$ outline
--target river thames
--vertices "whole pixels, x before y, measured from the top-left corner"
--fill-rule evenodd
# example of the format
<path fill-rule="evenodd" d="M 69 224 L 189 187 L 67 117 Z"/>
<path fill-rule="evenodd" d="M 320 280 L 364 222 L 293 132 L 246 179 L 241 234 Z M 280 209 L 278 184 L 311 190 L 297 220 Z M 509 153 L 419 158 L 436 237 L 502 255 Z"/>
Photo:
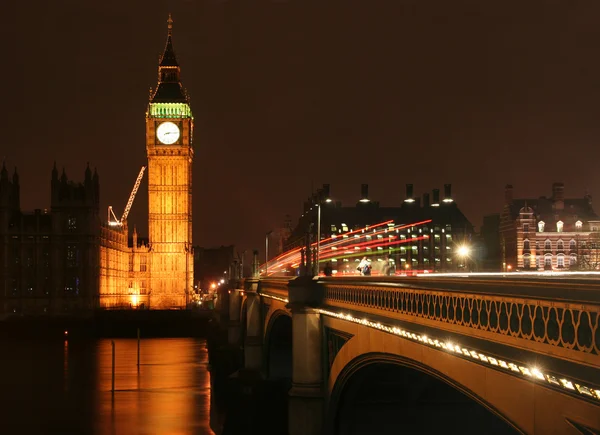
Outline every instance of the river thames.
<path fill-rule="evenodd" d="M 0 434 L 215 434 L 211 427 L 211 378 L 206 340 L 197 338 L 175 338 L 171 339 L 142 339 L 140 345 L 140 366 L 137 370 L 137 339 L 115 339 L 115 393 L 111 392 L 112 378 L 111 339 L 85 340 L 3 340 L 0 361 L 1 382 L 0 405 L 2 417 Z M 220 423 L 216 420 L 218 415 L 213 409 L 213 424 L 219 434 Z"/>

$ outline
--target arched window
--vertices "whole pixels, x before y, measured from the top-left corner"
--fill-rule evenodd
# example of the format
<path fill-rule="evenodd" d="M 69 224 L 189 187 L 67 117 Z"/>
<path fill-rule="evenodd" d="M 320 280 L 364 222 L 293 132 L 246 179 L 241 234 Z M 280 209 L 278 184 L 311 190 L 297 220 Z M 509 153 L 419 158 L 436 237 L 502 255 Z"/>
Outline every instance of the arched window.
<path fill-rule="evenodd" d="M 558 221 L 557 224 L 557 232 L 563 232 L 564 223 L 562 221 Z"/>
<path fill-rule="evenodd" d="M 552 268 L 552 256 L 551 254 L 547 254 L 544 258 L 544 269 L 547 270 L 551 270 Z"/>
<path fill-rule="evenodd" d="M 558 255 L 557 258 L 557 267 L 560 268 L 564 268 L 565 264 L 564 260 L 564 256 L 562 255 Z"/>
<path fill-rule="evenodd" d="M 576 251 L 576 241 L 573 239 L 572 239 L 569 244 L 569 248 L 571 252 Z"/>
<path fill-rule="evenodd" d="M 559 252 L 564 250 L 564 244 L 562 240 L 559 240 L 557 243 L 557 251 L 559 251 Z"/>
<path fill-rule="evenodd" d="M 545 225 L 544 221 L 540 221 L 539 220 L 538 225 L 539 232 L 544 232 Z"/>
<path fill-rule="evenodd" d="M 531 259 L 529 255 L 525 255 L 527 256 L 524 256 L 524 268 L 526 269 L 530 269 L 531 267 Z"/>
<path fill-rule="evenodd" d="M 530 244 L 529 240 L 524 240 L 524 245 L 523 247 L 524 251 L 529 251 L 530 249 Z"/>
<path fill-rule="evenodd" d="M 577 222 L 576 220 L 575 227 L 576 225 L 576 230 L 578 230 L 578 231 L 582 229 L 582 221 L 578 220 Z"/>
<path fill-rule="evenodd" d="M 571 269 L 572 269 L 576 268 L 577 264 L 577 257 L 575 255 L 571 255 L 570 258 L 570 263 L 569 265 Z"/>
<path fill-rule="evenodd" d="M 551 242 L 548 238 L 545 242 L 544 249 L 547 251 L 551 251 L 552 249 Z"/>

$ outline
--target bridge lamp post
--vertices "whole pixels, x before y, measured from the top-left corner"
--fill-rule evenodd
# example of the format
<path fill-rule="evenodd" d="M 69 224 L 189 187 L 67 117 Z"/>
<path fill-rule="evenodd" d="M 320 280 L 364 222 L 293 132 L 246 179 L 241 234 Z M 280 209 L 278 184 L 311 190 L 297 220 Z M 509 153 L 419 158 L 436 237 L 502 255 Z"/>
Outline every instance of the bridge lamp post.
<path fill-rule="evenodd" d="M 316 262 L 316 274 L 318 277 L 319 271 L 320 248 L 321 228 L 321 201 L 316 204 L 317 208 L 317 242 L 316 259 L 315 264 Z M 327 191 L 322 201 L 326 203 L 331 203 L 332 199 L 329 196 Z"/>
<path fill-rule="evenodd" d="M 273 230 L 271 230 L 266 233 L 265 244 L 265 269 L 265 277 L 268 277 L 268 258 L 269 260 L 268 254 L 269 240 L 269 236 L 272 234 Z"/>
<path fill-rule="evenodd" d="M 467 269 L 466 264 L 466 263 L 471 251 L 469 247 L 465 245 L 461 245 L 458 249 L 457 252 L 459 256 L 463 259 L 465 271 Z"/>

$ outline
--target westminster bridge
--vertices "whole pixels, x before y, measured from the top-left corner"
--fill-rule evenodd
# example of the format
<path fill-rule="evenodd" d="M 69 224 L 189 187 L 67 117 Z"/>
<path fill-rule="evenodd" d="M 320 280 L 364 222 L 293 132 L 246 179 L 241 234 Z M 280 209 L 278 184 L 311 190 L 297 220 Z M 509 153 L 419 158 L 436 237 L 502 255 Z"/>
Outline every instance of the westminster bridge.
<path fill-rule="evenodd" d="M 371 409 L 371 416 L 387 412 L 389 420 L 410 420 L 414 409 L 434 403 L 429 415 L 405 427 L 421 433 L 432 433 L 439 429 L 427 428 L 436 422 L 452 433 L 458 428 L 463 433 L 600 434 L 600 281 L 589 278 L 535 277 L 514 274 L 505 276 L 345 277 L 252 278 L 233 283 L 221 291 L 217 311 L 228 330 L 228 344 L 243 351 L 243 368 L 240 372 L 269 378 L 290 377 L 288 416 L 289 434 L 360 433 L 354 429 Z M 475 417 L 483 411 L 497 421 L 494 427 Z M 457 398 L 445 401 L 451 389 L 463 405 L 456 407 Z M 387 408 L 380 403 L 379 395 L 387 397 Z M 371 420 L 369 430 L 378 433 Z"/>

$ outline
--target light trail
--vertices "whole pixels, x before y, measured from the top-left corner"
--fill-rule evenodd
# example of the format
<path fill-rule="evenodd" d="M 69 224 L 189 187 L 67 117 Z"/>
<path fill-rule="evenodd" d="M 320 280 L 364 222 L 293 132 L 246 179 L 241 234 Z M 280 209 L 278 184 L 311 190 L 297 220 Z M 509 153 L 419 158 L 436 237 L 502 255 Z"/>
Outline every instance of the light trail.
<path fill-rule="evenodd" d="M 392 219 L 374 225 L 370 225 L 341 234 L 334 234 L 330 237 L 321 241 L 319 264 L 334 259 L 346 260 L 354 257 L 367 256 L 389 255 L 400 250 L 396 246 L 400 244 L 406 244 L 429 239 L 429 235 L 425 234 L 398 240 L 398 231 L 430 223 L 430 219 L 408 224 L 395 225 Z M 277 256 L 268 262 L 268 276 L 291 272 L 300 265 L 302 258 L 301 252 L 304 248 L 296 247 Z M 265 266 L 264 262 L 260 267 L 263 277 Z M 312 242 L 311 248 L 317 248 L 317 242 Z M 374 236 L 376 240 L 371 240 Z"/>

